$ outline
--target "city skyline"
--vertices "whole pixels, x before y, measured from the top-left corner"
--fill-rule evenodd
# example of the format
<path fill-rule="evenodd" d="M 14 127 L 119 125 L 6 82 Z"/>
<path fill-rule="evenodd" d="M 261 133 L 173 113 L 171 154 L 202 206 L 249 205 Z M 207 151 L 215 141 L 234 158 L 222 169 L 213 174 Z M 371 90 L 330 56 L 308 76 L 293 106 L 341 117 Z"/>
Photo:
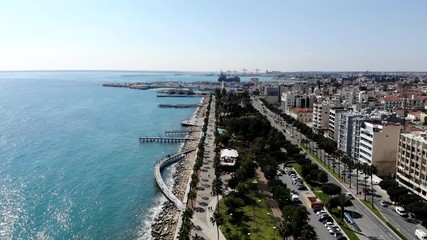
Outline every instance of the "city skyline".
<path fill-rule="evenodd" d="M 0 40 L 0 70 L 147 70 L 200 71 L 241 70 L 245 68 L 251 71 L 259 70 L 296 71 L 427 71 L 427 34 L 425 30 L 427 2 L 423 1 L 404 2 L 400 1 L 327 1 L 268 1 L 261 3 L 254 1 L 213 2 L 191 1 L 89 1 L 44 1 L 33 2 L 27 1 L 0 2 L 0 17 L 2 36 Z"/>

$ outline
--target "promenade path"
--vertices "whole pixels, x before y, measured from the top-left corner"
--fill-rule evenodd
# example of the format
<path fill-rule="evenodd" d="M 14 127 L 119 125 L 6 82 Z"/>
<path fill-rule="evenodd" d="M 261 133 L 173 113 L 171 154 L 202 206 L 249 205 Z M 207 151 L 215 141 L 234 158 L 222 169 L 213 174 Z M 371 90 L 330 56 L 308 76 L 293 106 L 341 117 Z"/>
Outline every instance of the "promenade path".
<path fill-rule="evenodd" d="M 209 114 L 208 125 L 205 141 L 205 154 L 202 168 L 199 176 L 200 180 L 197 186 L 197 196 L 195 200 L 194 212 L 192 220 L 195 227 L 193 228 L 191 233 L 192 239 L 196 239 L 196 235 L 199 240 L 203 239 L 208 240 L 212 239 L 213 240 L 217 239 L 222 240 L 226 239 L 217 226 L 211 222 L 211 219 L 219 201 L 222 196 L 212 196 L 212 184 L 215 177 L 215 170 L 213 164 L 215 153 L 215 133 L 214 135 L 215 127 L 215 98 L 213 95 L 211 105 L 211 109 Z"/>
<path fill-rule="evenodd" d="M 172 155 L 171 155 L 163 159 L 156 163 L 154 171 L 154 175 L 157 183 L 159 187 L 167 198 L 172 202 L 174 203 L 177 208 L 181 211 L 185 211 L 185 204 L 174 195 L 171 189 L 169 189 L 163 180 L 162 176 L 161 175 L 161 171 L 164 167 L 180 160 L 184 158 L 186 154 L 190 152 L 195 151 L 195 149 L 190 149 L 192 150 L 188 150 Z"/>

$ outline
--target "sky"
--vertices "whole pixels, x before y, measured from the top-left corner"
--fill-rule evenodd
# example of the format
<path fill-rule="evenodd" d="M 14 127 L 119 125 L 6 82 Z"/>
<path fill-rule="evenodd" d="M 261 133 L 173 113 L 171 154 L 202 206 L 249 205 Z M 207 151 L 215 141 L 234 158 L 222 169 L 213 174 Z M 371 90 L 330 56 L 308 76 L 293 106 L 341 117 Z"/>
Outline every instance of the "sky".
<path fill-rule="evenodd" d="M 230 0 L 149 0 L 1 0 L 0 5 L 0 71 L 17 70 L 153 70 L 198 71 L 243 70 L 253 71 L 257 68 L 264 71 L 427 71 L 427 0 L 421 0 Z"/>

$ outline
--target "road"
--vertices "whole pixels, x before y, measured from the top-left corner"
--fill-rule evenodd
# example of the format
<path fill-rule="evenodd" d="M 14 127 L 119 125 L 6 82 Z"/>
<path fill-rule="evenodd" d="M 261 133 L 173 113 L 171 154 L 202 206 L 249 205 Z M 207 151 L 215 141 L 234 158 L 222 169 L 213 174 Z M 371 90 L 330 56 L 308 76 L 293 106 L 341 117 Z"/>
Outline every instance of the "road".
<path fill-rule="evenodd" d="M 362 233 L 358 235 L 360 239 L 366 239 L 371 236 L 386 240 L 400 239 L 395 233 L 376 216 L 362 203 L 358 200 L 352 200 L 354 206 L 350 208 L 350 211 L 361 214 L 360 218 L 356 218 L 354 219 L 362 231 Z M 259 111 L 266 116 L 273 126 L 285 135 L 287 140 L 291 141 L 292 143 L 297 144 L 305 137 L 297 131 L 293 126 L 289 126 L 281 120 L 281 118 L 267 108 L 263 106 L 262 102 L 258 99 L 252 98 L 253 106 Z M 352 189 L 338 181 L 325 169 L 325 170 L 329 175 L 330 182 L 341 186 L 344 192 L 352 191 Z M 318 164 L 321 169 L 324 167 L 316 162 L 311 156 L 307 155 L 314 163 Z"/>

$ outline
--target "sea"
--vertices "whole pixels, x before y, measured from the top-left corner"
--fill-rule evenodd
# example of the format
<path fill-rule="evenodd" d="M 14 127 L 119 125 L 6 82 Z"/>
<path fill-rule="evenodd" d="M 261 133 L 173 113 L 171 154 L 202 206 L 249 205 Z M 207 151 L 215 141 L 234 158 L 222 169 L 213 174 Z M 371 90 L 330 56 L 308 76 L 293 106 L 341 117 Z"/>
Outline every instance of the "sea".
<path fill-rule="evenodd" d="M 103 87 L 102 83 L 121 82 L 188 81 L 216 81 L 217 77 L 187 74 L 149 72 L 87 71 L 41 71 L 33 72 L 24 71 L 20 72 L 0 72 L 0 239 L 151 239 L 151 225 L 162 204 L 166 200 L 156 185 L 153 173 L 155 163 L 167 154 L 176 153 L 179 149 L 179 144 L 139 143 L 139 136 L 164 136 L 165 130 L 181 130 L 180 122 L 191 117 L 196 109 L 158 108 L 158 104 L 169 103 L 195 104 L 201 101 L 201 97 L 160 98 L 156 97 L 156 90 L 135 90 L 124 88 Z M 163 173 L 169 185 L 173 185 L 172 168 Z"/>

